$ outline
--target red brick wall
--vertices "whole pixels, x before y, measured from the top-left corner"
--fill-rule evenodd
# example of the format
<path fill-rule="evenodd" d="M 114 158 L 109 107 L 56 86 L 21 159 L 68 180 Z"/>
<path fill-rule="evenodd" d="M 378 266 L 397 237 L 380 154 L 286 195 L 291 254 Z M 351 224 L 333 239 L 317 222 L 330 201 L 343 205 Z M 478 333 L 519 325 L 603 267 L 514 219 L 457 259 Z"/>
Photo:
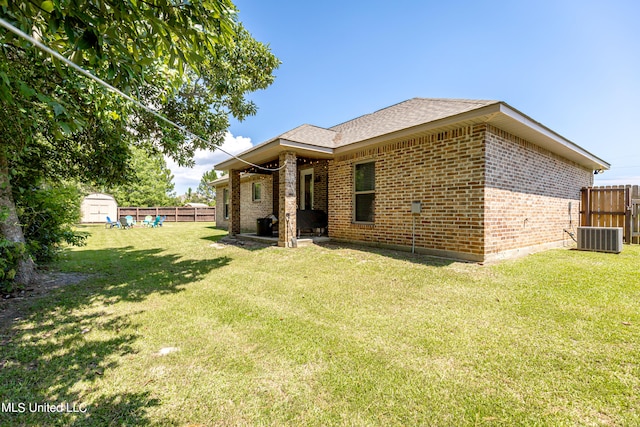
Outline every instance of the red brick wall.
<path fill-rule="evenodd" d="M 481 261 L 534 246 L 560 242 L 568 236 L 562 230 L 569 227 L 569 201 L 573 225 L 578 225 L 580 188 L 592 182 L 592 171 L 496 128 L 485 125 L 476 125 L 412 138 L 340 156 L 329 163 L 329 236 L 336 239 L 359 241 L 383 245 L 410 247 L 412 243 L 412 226 L 411 201 L 422 202 L 422 212 L 415 216 L 416 249 L 421 252 Z M 373 159 L 376 163 L 375 219 L 373 224 L 357 224 L 353 222 L 353 177 L 354 163 Z"/>
<path fill-rule="evenodd" d="M 491 126 L 482 124 L 413 137 L 339 155 L 334 160 L 299 164 L 296 192 L 299 192 L 299 171 L 312 166 L 314 170 L 314 208 L 327 210 L 329 218 L 329 236 L 339 240 L 358 241 L 394 247 L 411 248 L 414 218 L 416 251 L 477 261 L 498 258 L 543 245 L 562 243 L 569 238 L 562 230 L 579 224 L 580 188 L 592 185 L 593 179 L 592 171 L 513 135 Z M 241 227 L 243 232 L 256 230 L 256 220 L 273 212 L 273 177 L 269 175 L 256 175 L 241 179 Z M 368 224 L 353 223 L 353 185 L 354 163 L 375 161 L 376 186 L 374 223 Z M 262 201 L 252 202 L 251 182 L 262 182 Z M 411 214 L 411 201 L 421 201 L 422 212 L 415 216 Z M 217 211 L 217 225 L 225 227 L 221 202 Z M 223 185 L 217 187 L 217 194 L 222 195 Z"/>
<path fill-rule="evenodd" d="M 240 218 L 241 232 L 256 232 L 257 227 L 256 220 L 267 216 L 273 212 L 272 185 L 272 176 L 260 174 L 242 178 L 240 188 Z M 224 211 L 222 198 L 224 188 L 228 188 L 228 184 L 216 185 L 216 194 L 219 198 L 216 204 L 218 208 L 216 211 L 216 226 L 228 229 L 228 221 L 224 219 Z M 252 201 L 252 183 L 260 182 L 262 186 L 261 195 L 261 201 Z"/>
<path fill-rule="evenodd" d="M 484 159 L 483 128 L 462 127 L 448 131 L 412 138 L 341 156 L 329 163 L 329 179 L 331 191 L 329 195 L 329 236 L 337 239 L 361 241 L 385 245 L 407 247 L 412 245 L 412 226 L 414 218 L 411 212 L 411 201 L 421 201 L 423 211 L 415 217 L 416 247 L 421 251 L 437 254 L 480 260 L 483 256 L 484 234 L 483 225 L 484 203 L 484 182 L 483 171 Z M 375 159 L 376 188 L 374 224 L 353 224 L 353 177 L 354 163 Z"/>
<path fill-rule="evenodd" d="M 320 161 L 314 164 L 314 208 L 328 212 L 328 161 Z"/>
<path fill-rule="evenodd" d="M 531 247 L 568 241 L 569 237 L 563 230 L 579 224 L 580 188 L 592 185 L 593 179 L 592 170 L 588 169 L 519 138 L 491 126 L 487 126 L 486 143 L 486 180 L 485 201 L 486 205 L 485 222 L 486 257 L 490 258 L 506 252 Z"/>

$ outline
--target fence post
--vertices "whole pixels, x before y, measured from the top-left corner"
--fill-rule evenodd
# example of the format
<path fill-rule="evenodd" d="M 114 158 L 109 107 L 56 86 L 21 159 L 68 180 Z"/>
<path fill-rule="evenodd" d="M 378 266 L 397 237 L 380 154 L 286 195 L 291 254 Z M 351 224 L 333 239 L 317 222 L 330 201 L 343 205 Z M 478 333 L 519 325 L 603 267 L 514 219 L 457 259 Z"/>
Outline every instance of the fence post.
<path fill-rule="evenodd" d="M 585 214 L 585 225 L 587 226 L 591 226 L 591 187 L 587 187 L 586 192 Z"/>
<path fill-rule="evenodd" d="M 631 245 L 632 241 L 632 227 L 631 194 L 631 186 L 625 186 L 624 198 L 625 220 L 625 224 L 624 231 L 625 229 L 624 238 L 626 243 Z"/>
<path fill-rule="evenodd" d="M 583 187 L 580 191 L 580 225 L 587 225 L 587 187 Z"/>

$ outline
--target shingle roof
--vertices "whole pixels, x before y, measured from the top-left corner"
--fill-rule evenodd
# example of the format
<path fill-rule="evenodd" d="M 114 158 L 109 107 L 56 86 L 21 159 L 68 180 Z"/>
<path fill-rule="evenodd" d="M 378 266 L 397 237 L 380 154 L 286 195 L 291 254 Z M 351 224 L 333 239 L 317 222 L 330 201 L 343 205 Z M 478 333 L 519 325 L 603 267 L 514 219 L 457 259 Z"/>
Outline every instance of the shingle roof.
<path fill-rule="evenodd" d="M 486 100 L 414 98 L 334 126 L 328 129 L 339 133 L 338 147 L 365 140 L 396 131 L 431 122 L 440 119 L 453 116 L 489 105 L 498 103 L 500 101 Z"/>
<path fill-rule="evenodd" d="M 216 166 L 223 170 L 242 167 L 245 161 L 259 163 L 271 160 L 277 156 L 282 147 L 293 148 L 303 154 L 311 151 L 313 156 L 319 152 L 329 155 L 352 144 L 356 147 L 358 143 L 375 143 L 378 137 L 402 131 L 419 131 L 420 128 L 411 129 L 422 125 L 438 127 L 447 123 L 438 121 L 451 118 L 456 124 L 458 119 L 477 119 L 484 123 L 491 123 L 499 128 L 529 140 L 538 145 L 562 156 L 594 169 L 609 168 L 609 164 L 556 133 L 519 112 L 503 102 L 494 100 L 445 99 L 435 98 L 413 98 L 334 126 L 327 129 L 306 124 L 288 131 L 277 137 L 255 146 L 241 154 Z"/>
<path fill-rule="evenodd" d="M 313 145 L 330 148 L 335 148 L 335 140 L 337 135 L 337 131 L 330 130 L 307 124 L 305 124 L 288 131 L 278 137 L 279 139 L 283 139 L 294 142 L 298 142 Z"/>

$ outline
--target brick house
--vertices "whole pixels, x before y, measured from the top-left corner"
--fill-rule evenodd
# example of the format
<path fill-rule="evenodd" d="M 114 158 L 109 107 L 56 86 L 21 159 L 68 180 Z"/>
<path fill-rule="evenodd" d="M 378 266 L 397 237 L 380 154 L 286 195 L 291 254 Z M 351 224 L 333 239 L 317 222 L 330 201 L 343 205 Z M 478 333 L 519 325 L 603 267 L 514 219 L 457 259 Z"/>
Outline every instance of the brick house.
<path fill-rule="evenodd" d="M 296 216 L 310 210 L 324 211 L 328 219 L 327 233 L 332 240 L 357 242 L 453 258 L 475 261 L 498 259 L 564 244 L 568 236 L 563 230 L 579 224 L 580 188 L 593 185 L 593 171 L 609 169 L 608 163 L 501 101 L 414 98 L 329 128 L 303 125 L 258 145 L 217 165 L 215 169 L 229 171 L 229 176 L 215 182 L 218 197 L 217 224 L 229 229 L 231 235 L 255 231 L 257 219 L 273 214 L 281 220 L 289 217 L 288 227 L 280 226 L 278 245 L 287 246 L 296 231 Z M 246 162 L 266 169 L 248 166 Z"/>

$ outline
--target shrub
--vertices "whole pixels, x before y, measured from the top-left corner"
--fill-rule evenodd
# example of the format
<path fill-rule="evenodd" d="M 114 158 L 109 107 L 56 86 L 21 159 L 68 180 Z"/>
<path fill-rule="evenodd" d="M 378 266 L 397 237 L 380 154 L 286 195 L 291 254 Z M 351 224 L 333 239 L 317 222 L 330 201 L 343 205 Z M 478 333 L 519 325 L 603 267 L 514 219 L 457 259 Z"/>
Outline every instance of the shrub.
<path fill-rule="evenodd" d="M 3 238 L 0 238 L 0 293 L 7 294 L 13 292 L 15 289 L 14 279 L 17 271 L 17 266 L 20 259 L 25 256 L 25 245 L 21 243 L 15 243 Z"/>
<path fill-rule="evenodd" d="M 86 243 L 87 233 L 76 232 L 72 227 L 80 221 L 80 212 L 81 194 L 75 186 L 61 184 L 56 186 L 42 185 L 29 191 L 23 191 L 16 198 L 16 203 L 20 220 L 23 226 L 23 230 L 27 244 L 27 250 L 37 263 L 46 262 L 53 260 L 63 244 L 82 246 Z"/>

